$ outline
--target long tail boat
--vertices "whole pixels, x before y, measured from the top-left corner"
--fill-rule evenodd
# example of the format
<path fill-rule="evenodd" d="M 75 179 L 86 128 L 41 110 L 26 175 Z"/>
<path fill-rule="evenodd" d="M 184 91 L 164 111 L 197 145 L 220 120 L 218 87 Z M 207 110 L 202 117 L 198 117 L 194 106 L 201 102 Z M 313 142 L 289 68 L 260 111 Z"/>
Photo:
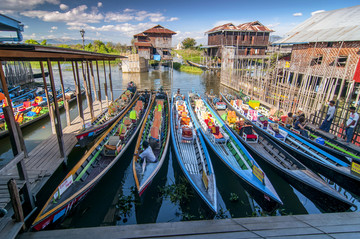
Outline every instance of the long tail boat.
<path fill-rule="evenodd" d="M 135 153 L 132 162 L 134 179 L 139 196 L 143 194 L 150 184 L 160 169 L 166 157 L 170 139 L 170 106 L 169 97 L 167 93 L 161 90 L 155 94 L 155 96 L 150 105 L 150 109 L 145 117 L 146 117 L 145 121 L 140 131 L 135 149 Z M 156 159 L 156 162 L 148 162 L 145 158 L 142 163 L 139 155 L 140 151 L 144 150 L 143 145 L 143 141 L 147 141 Z"/>
<path fill-rule="evenodd" d="M 136 136 L 139 129 L 148 113 L 151 94 L 145 93 L 137 97 L 113 124 L 86 153 L 55 189 L 38 215 L 32 225 L 32 229 L 38 231 L 50 226 L 55 225 L 62 221 L 69 213 L 73 208 L 77 206 L 80 202 L 112 167 L 121 157 Z"/>
<path fill-rule="evenodd" d="M 324 211 L 331 212 L 346 211 L 354 205 L 346 198 L 337 191 L 329 186 L 324 180 L 314 173 L 303 164 L 276 143 L 264 135 L 264 133 L 259 129 L 255 128 L 250 124 L 248 118 L 244 121 L 240 119 L 240 114 L 232 110 L 217 109 L 212 100 L 208 102 L 221 118 L 224 124 L 235 134 L 237 138 L 249 151 L 251 155 L 255 156 L 270 167 L 275 172 L 286 181 L 311 200 L 320 208 Z"/>
<path fill-rule="evenodd" d="M 357 170 L 352 167 L 356 167 L 360 168 L 360 165 L 352 161 L 351 164 L 334 156 L 310 143 L 303 139 L 293 132 L 287 131 L 282 127 L 278 126 L 279 130 L 276 133 L 269 124 L 268 122 L 266 127 L 264 122 L 260 122 L 260 116 L 255 121 L 251 116 L 252 120 L 249 120 L 252 126 L 263 131 L 265 136 L 276 142 L 278 144 L 289 153 L 302 163 L 312 170 L 317 172 L 334 182 L 348 191 L 360 196 L 360 178 L 359 174 L 352 172 Z M 245 116 L 241 111 L 235 101 L 229 102 L 226 97 L 223 97 L 224 101 L 236 111 L 244 118 L 249 118 L 249 115 Z"/>
<path fill-rule="evenodd" d="M 42 96 L 37 96 L 34 100 L 23 104 L 21 106 L 17 106 L 17 109 L 14 109 L 15 113 L 14 114 L 15 120 L 20 124 L 18 125 L 22 128 L 29 126 L 38 121 L 48 116 L 49 112 L 47 105 L 47 99 Z M 3 115 L 0 114 L 0 138 L 6 137 L 9 133 L 5 120 Z M 60 109 L 64 108 L 64 102 L 62 97 L 58 96 L 58 104 Z M 76 100 L 76 97 L 73 95 L 68 102 L 71 103 Z"/>
<path fill-rule="evenodd" d="M 85 126 L 76 136 L 78 142 L 81 147 L 85 147 L 87 145 L 91 142 L 102 133 L 119 118 L 122 114 L 129 106 L 134 100 L 138 93 L 137 92 L 136 87 L 129 88 L 121 94 L 117 99 L 94 120 L 90 123 Z"/>
<path fill-rule="evenodd" d="M 226 127 L 224 125 L 216 114 L 206 102 L 200 96 L 191 93 L 188 97 L 190 108 L 194 115 L 195 120 L 199 126 L 200 130 L 206 141 L 227 167 L 231 169 L 240 180 L 240 182 L 244 188 L 266 212 L 273 212 L 282 202 L 271 183 L 266 175 L 254 159 L 231 131 Z"/>
<path fill-rule="evenodd" d="M 210 208 L 213 212 L 217 213 L 217 196 L 216 181 L 214 172 L 210 157 L 206 147 L 205 142 L 200 132 L 199 127 L 192 119 L 194 117 L 189 111 L 187 102 L 184 100 L 183 96 L 178 93 L 174 95 L 171 107 L 171 128 L 172 142 L 175 154 L 181 168 L 186 177 L 194 189 L 198 194 Z"/>

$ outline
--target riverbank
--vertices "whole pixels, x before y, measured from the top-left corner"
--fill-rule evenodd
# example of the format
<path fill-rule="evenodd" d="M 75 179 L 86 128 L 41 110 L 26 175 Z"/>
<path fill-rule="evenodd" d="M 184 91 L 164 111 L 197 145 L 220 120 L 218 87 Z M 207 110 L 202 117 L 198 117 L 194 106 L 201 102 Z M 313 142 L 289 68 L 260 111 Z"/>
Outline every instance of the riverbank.
<path fill-rule="evenodd" d="M 197 67 L 190 66 L 184 65 L 180 63 L 174 62 L 173 65 L 175 70 L 177 70 L 183 72 L 191 73 L 196 74 L 202 74 L 203 72 L 203 70 Z"/>

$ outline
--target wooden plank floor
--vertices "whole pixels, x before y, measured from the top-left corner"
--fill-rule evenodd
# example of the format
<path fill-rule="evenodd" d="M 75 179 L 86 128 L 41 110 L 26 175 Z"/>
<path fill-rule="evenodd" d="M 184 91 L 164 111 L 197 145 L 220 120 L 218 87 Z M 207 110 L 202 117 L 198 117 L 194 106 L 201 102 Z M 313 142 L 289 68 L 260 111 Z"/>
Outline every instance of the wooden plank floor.
<path fill-rule="evenodd" d="M 35 195 L 47 181 L 57 168 L 60 166 L 64 159 L 60 157 L 60 153 L 56 135 L 51 135 L 50 137 L 43 141 L 36 147 L 32 151 L 28 153 L 29 157 L 24 159 L 26 169 L 28 173 L 31 191 Z M 21 154 L 0 170 L 0 208 L 4 208 L 10 201 L 10 199 L 6 184 L 9 179 L 12 178 L 18 179 L 19 178 L 16 166 L 16 162 L 23 158 L 23 154 Z M 63 137 L 66 156 L 68 155 L 76 144 L 77 142 L 75 135 L 82 127 L 80 117 L 77 117 L 72 121 L 70 126 L 63 127 Z M 100 101 L 93 102 L 95 116 L 100 113 Z M 85 123 L 90 121 L 90 111 L 88 107 L 84 112 Z M 103 104 L 103 108 L 105 108 L 106 102 L 104 99 Z M 22 181 L 17 183 L 21 185 L 24 183 Z"/>
<path fill-rule="evenodd" d="M 215 238 L 273 238 L 343 238 L 349 239 L 354 238 L 360 238 L 360 212 L 349 212 L 347 213 L 336 213 L 305 215 L 242 218 L 215 220 L 164 223 L 135 225 L 117 226 L 99 227 L 72 229 L 56 230 L 37 232 L 31 232 L 20 234 L 17 239 L 39 239 L 64 238 L 71 239 L 86 238 L 88 239 L 109 238 L 204 238 L 208 239 Z"/>

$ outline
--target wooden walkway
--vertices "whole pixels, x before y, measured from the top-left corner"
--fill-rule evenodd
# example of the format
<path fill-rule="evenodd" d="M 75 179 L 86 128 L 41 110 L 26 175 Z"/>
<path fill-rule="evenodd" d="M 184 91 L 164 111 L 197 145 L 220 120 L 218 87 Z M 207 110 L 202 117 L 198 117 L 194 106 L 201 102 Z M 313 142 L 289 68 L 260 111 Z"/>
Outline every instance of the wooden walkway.
<path fill-rule="evenodd" d="M 35 196 L 41 188 L 47 181 L 57 168 L 61 165 L 64 160 L 60 155 L 60 152 L 56 135 L 53 134 L 28 153 L 29 157 L 24 159 L 26 170 L 27 171 L 31 190 Z M 0 208 L 3 208 L 11 201 L 7 189 L 7 181 L 11 178 L 19 179 L 16 165 L 20 160 L 24 158 L 24 154 L 20 154 L 0 170 Z M 75 135 L 82 127 L 80 117 L 77 117 L 72 121 L 70 126 L 63 128 L 63 137 L 66 156 L 69 154 L 77 142 Z M 94 115 L 98 115 L 100 112 L 100 101 L 93 102 L 94 110 Z M 90 121 L 90 111 L 88 107 L 84 112 L 85 123 Z M 23 181 L 17 181 L 17 184 L 22 185 Z M 103 108 L 107 102 L 103 100 Z"/>
<path fill-rule="evenodd" d="M 42 239 L 63 238 L 72 239 L 85 238 L 89 239 L 110 238 L 191 238 L 204 238 L 208 239 L 215 238 L 225 238 L 229 239 L 236 238 L 279 238 L 283 239 L 288 238 L 342 238 L 347 239 L 356 238 L 360 238 L 360 212 L 350 212 L 348 213 L 340 213 L 284 216 L 262 217 L 227 219 L 165 223 L 117 226 L 100 227 L 73 229 L 55 230 L 36 232 L 31 232 L 20 234 L 17 239 Z"/>

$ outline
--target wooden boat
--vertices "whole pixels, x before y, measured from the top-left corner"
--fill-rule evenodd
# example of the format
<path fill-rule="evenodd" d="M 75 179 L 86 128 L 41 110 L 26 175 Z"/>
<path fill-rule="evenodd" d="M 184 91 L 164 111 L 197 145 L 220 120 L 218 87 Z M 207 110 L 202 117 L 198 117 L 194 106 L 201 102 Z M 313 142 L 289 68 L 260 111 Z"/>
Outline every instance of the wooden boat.
<path fill-rule="evenodd" d="M 226 127 L 225 127 L 216 114 L 206 102 L 197 95 L 191 94 L 188 98 L 190 109 L 193 112 L 195 120 L 199 126 L 200 130 L 206 141 L 223 162 L 228 167 L 238 176 L 242 185 L 246 190 L 258 203 L 266 212 L 271 212 L 277 208 L 282 202 L 265 173 L 261 169 L 260 167 L 253 158 L 230 130 Z"/>
<path fill-rule="evenodd" d="M 350 157 L 360 159 L 360 148 L 358 147 L 349 147 L 351 146 L 345 144 L 345 140 L 344 142 L 340 142 L 337 140 L 333 138 L 331 138 L 312 129 L 308 128 L 307 127 L 309 134 L 309 138 L 307 139 L 303 137 L 305 139 L 309 141 L 314 144 L 318 147 L 324 150 L 329 150 L 329 153 L 333 154 L 335 156 L 340 158 L 345 156 L 346 157 Z M 315 140 L 319 138 L 321 138 L 324 140 L 324 144 L 320 144 Z"/>
<path fill-rule="evenodd" d="M 141 98 L 138 95 L 130 105 L 113 124 L 86 153 L 74 167 L 65 177 L 49 198 L 32 225 L 32 229 L 38 231 L 43 229 L 48 226 L 56 224 L 66 217 L 66 216 L 90 191 L 122 156 L 135 137 L 141 125 L 148 113 L 151 94 L 141 94 Z M 136 118 L 131 121 L 129 117 L 132 113 L 132 111 L 136 111 Z"/>
<path fill-rule="evenodd" d="M 173 148 L 181 169 L 194 189 L 198 194 L 211 209 L 213 211 L 217 214 L 217 196 L 216 181 L 214 172 L 210 157 L 206 147 L 205 142 L 199 130 L 199 126 L 195 124 L 189 111 L 187 103 L 183 100 L 183 96 L 179 94 L 175 94 L 171 106 L 171 115 L 170 119 L 171 123 L 171 131 Z"/>
<path fill-rule="evenodd" d="M 275 172 L 286 181 L 311 200 L 324 211 L 332 211 L 330 212 L 345 211 L 347 210 L 354 205 L 346 198 L 334 189 L 329 186 L 324 180 L 310 170 L 304 165 L 273 141 L 264 135 L 262 131 L 250 125 L 248 120 L 242 121 L 239 120 L 240 114 L 233 111 L 217 110 L 212 101 L 207 101 L 222 119 L 224 116 L 223 122 L 236 136 L 239 141 L 246 147 L 253 156 L 255 156 L 270 167 Z M 251 138 L 247 139 L 250 134 L 256 135 L 255 139 Z"/>
<path fill-rule="evenodd" d="M 313 146 L 309 147 L 310 143 L 291 132 L 287 132 L 279 125 L 279 133 L 275 133 L 270 127 L 265 127 L 260 121 L 249 121 L 253 127 L 262 130 L 265 135 L 278 144 L 289 153 L 302 163 L 312 170 L 319 173 L 342 187 L 348 191 L 360 196 L 360 177 L 352 173 L 351 170 L 350 164 L 333 156 L 325 151 Z M 235 103 L 232 104 L 223 96 L 224 101 L 240 114 L 244 118 L 248 118 L 241 113 Z"/>
<path fill-rule="evenodd" d="M 128 107 L 133 101 L 137 94 L 137 90 L 128 89 L 121 94 L 117 99 L 94 120 L 90 123 L 85 126 L 76 136 L 78 142 L 81 147 L 84 147 L 94 140 L 98 136 L 117 120 L 117 119 Z"/>
<path fill-rule="evenodd" d="M 197 63 L 187 60 L 187 63 L 191 66 L 197 67 L 203 70 L 208 70 L 209 68 L 207 66 Z"/>
<path fill-rule="evenodd" d="M 40 96 L 36 98 L 30 106 L 26 108 L 23 108 L 23 110 L 17 110 L 15 113 L 15 118 L 19 124 L 20 128 L 23 128 L 33 124 L 34 123 L 42 119 L 47 117 L 49 115 L 49 111 L 47 105 L 47 99 Z M 5 119 L 1 119 L 0 122 L 0 138 L 2 138 L 8 135 L 9 133 L 5 121 Z M 59 109 L 65 108 L 64 107 L 64 101 L 58 97 L 58 101 Z M 69 99 L 69 101 L 67 102 L 71 103 L 75 101 L 77 97 L 73 96 Z M 81 93 L 84 94 L 84 91 Z M 39 101 L 35 100 L 39 99 Z M 19 106 L 18 109 L 20 108 Z"/>
<path fill-rule="evenodd" d="M 150 109 L 146 116 L 145 122 L 142 127 L 138 138 L 132 163 L 133 169 L 133 173 L 138 193 L 141 196 L 150 184 L 160 169 L 166 157 L 170 139 L 170 110 L 168 94 L 160 90 L 156 95 L 151 103 Z M 148 141 L 157 161 L 151 164 L 145 160 L 145 165 L 142 161 L 141 163 L 138 155 L 141 150 L 143 150 L 143 141 Z"/>

